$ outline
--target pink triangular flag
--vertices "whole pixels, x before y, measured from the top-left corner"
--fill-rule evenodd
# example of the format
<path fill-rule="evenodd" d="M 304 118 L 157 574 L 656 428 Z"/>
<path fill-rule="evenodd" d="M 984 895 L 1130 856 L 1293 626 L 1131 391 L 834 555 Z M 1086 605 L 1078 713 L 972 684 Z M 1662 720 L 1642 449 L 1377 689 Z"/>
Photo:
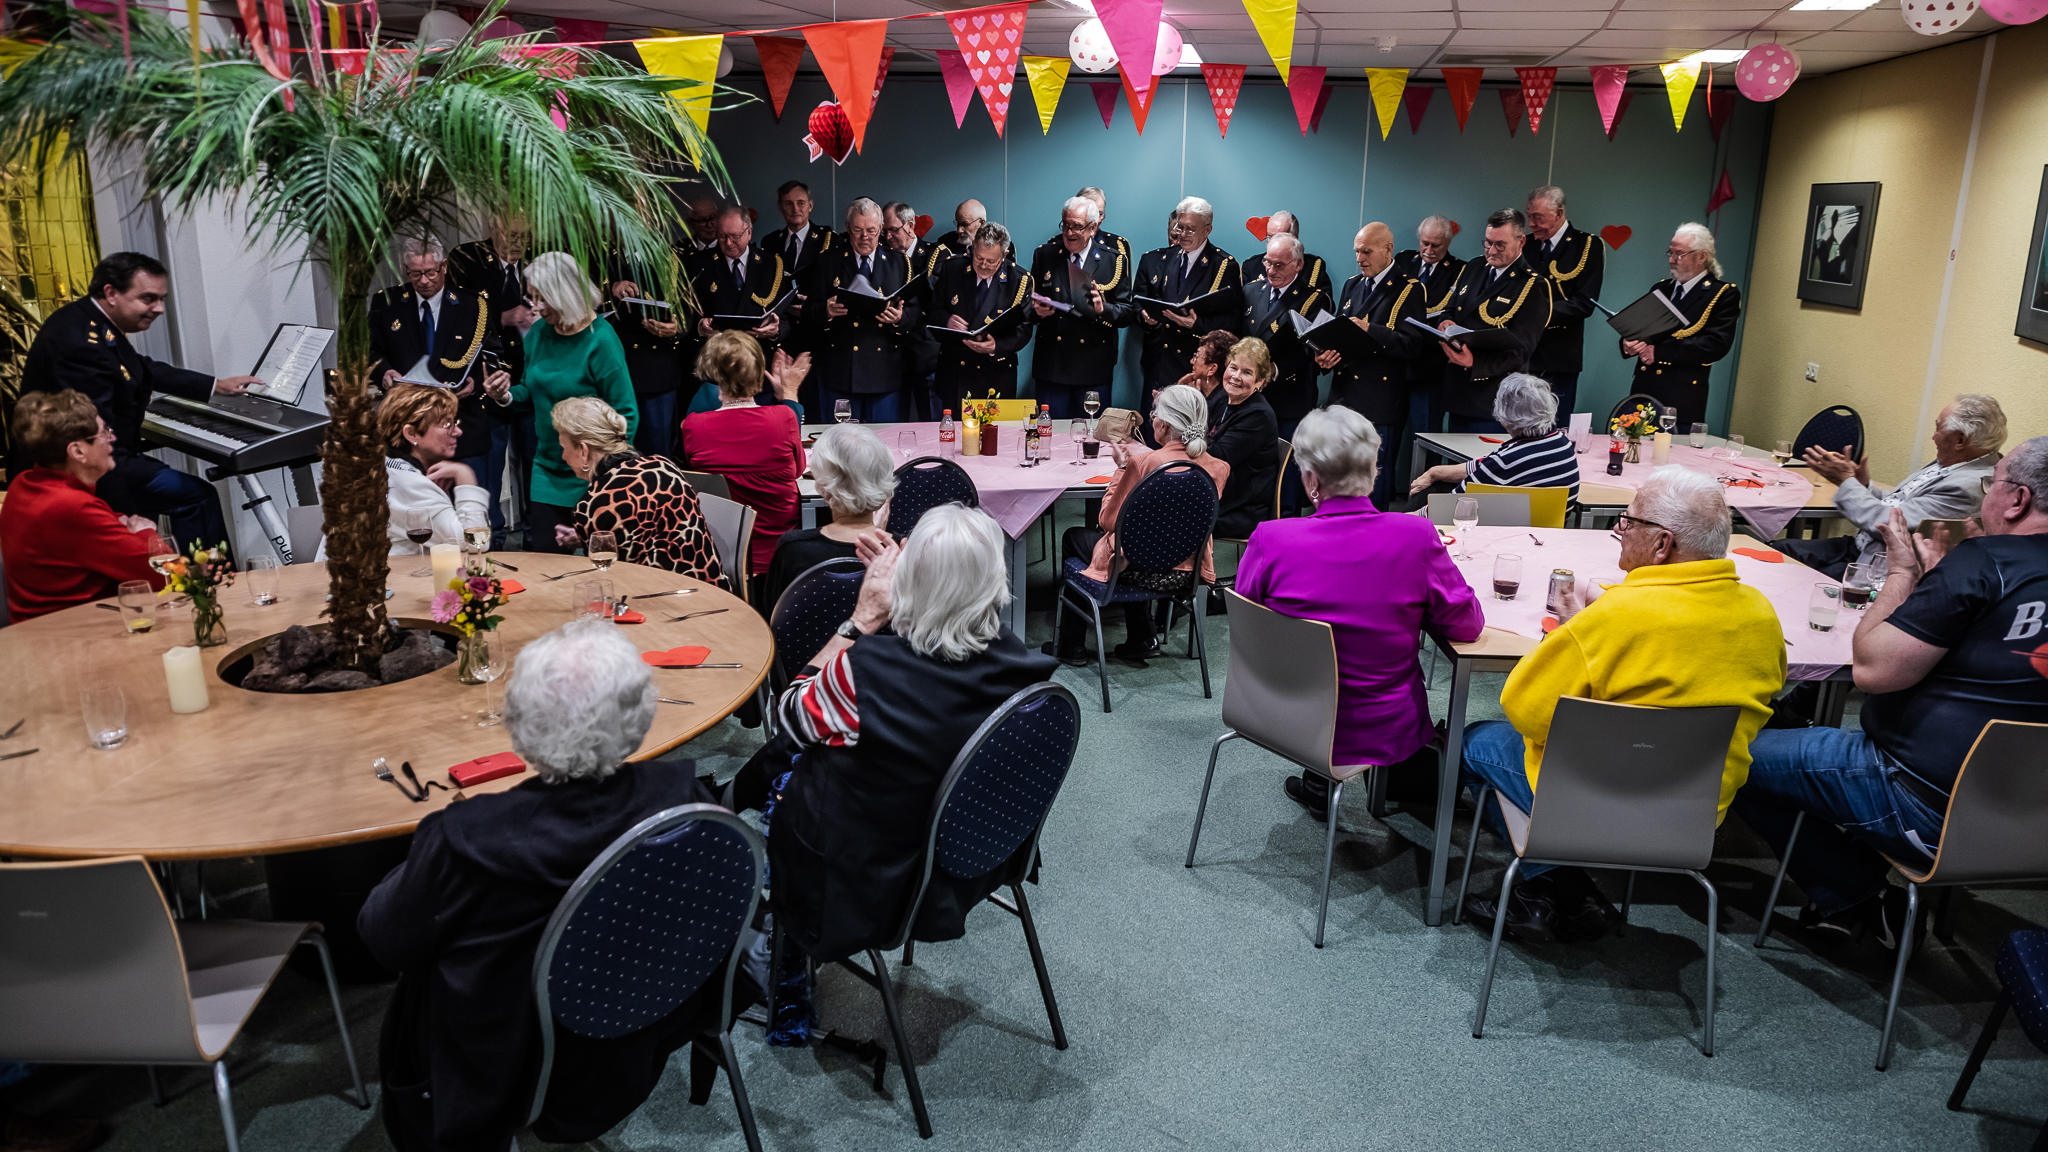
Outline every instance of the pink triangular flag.
<path fill-rule="evenodd" d="M 956 129 L 964 124 L 964 116 L 974 99 L 975 86 L 963 54 L 957 51 L 940 50 L 935 53 L 938 59 L 947 91 L 956 118 Z"/>
<path fill-rule="evenodd" d="M 1019 2 L 945 12 L 944 17 L 968 66 L 969 74 L 999 136 L 1003 133 L 1018 65 L 1021 59 L 1021 40 L 1028 4 L 1025 0 Z"/>
<path fill-rule="evenodd" d="M 1736 93 L 1729 89 L 1716 94 L 1712 89 L 1712 74 L 1709 70 L 1706 100 L 1711 136 L 1713 140 L 1718 142 L 1735 109 Z"/>
<path fill-rule="evenodd" d="M 1153 85 L 1152 63 L 1156 56 L 1163 0 L 1101 0 L 1095 6 L 1096 15 L 1125 72 L 1125 80 L 1135 94 L 1149 91 Z"/>
<path fill-rule="evenodd" d="M 1101 82 L 1091 82 L 1089 86 L 1092 91 L 1105 127 L 1111 127 L 1118 93 L 1121 87 L 1121 83 Z"/>
<path fill-rule="evenodd" d="M 1404 91 L 1404 99 L 1411 135 L 1419 133 L 1419 126 L 1422 121 L 1436 89 L 1435 87 L 1420 87 L 1411 85 Z"/>
<path fill-rule="evenodd" d="M 1290 68 L 1288 89 L 1303 137 L 1309 134 L 1317 103 L 1322 94 L 1327 68 L 1295 65 Z"/>
<path fill-rule="evenodd" d="M 1605 130 L 1610 136 L 1616 122 L 1629 68 L 1625 66 L 1595 66 L 1590 68 L 1593 90 Z"/>
<path fill-rule="evenodd" d="M 1310 131 L 1319 133 L 1320 121 L 1334 91 L 1334 86 L 1326 83 L 1322 86 L 1310 118 Z"/>
<path fill-rule="evenodd" d="M 1612 124 L 1607 131 L 1608 138 L 1612 140 L 1615 129 L 1617 129 L 1633 99 L 1635 92 L 1623 91 L 1620 95 L 1612 119 Z"/>
<path fill-rule="evenodd" d="M 1503 89 L 1499 90 L 1504 114 L 1512 137 L 1516 136 L 1526 109 L 1526 101 L 1520 89 Z"/>

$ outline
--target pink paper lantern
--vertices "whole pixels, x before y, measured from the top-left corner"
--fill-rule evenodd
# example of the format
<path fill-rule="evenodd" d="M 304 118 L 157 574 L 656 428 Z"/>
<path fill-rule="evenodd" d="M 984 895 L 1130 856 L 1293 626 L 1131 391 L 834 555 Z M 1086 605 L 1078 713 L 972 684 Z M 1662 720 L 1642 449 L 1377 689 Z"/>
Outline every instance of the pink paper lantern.
<path fill-rule="evenodd" d="M 1953 31 L 1975 14 L 1977 0 L 1902 0 L 1901 11 L 1906 24 L 1916 33 L 1926 36 L 1939 36 Z"/>
<path fill-rule="evenodd" d="M 1759 45 L 1749 50 L 1737 65 L 1736 84 L 1738 91 L 1748 99 L 1761 102 L 1775 100 L 1786 92 L 1801 72 L 1800 58 L 1793 50 L 1774 43 Z"/>
<path fill-rule="evenodd" d="M 1091 18 L 1077 26 L 1070 35 L 1069 46 L 1070 58 L 1075 66 L 1088 73 L 1103 73 L 1114 69 L 1118 63 L 1117 55 L 1099 19 Z"/>
<path fill-rule="evenodd" d="M 2037 21 L 2048 15 L 2048 0 L 1982 0 L 1982 8 L 1995 19 L 2006 25 L 2022 25 Z"/>
<path fill-rule="evenodd" d="M 1153 75 L 1166 75 L 1180 64 L 1183 48 L 1183 38 L 1176 28 L 1163 21 L 1159 25 L 1156 53 L 1153 68 Z"/>

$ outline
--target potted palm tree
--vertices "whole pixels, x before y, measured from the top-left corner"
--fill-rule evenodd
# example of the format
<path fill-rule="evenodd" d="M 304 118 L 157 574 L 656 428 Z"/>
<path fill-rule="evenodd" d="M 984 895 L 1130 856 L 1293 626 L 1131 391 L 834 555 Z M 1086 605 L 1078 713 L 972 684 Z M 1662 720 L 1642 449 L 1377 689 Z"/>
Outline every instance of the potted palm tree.
<path fill-rule="evenodd" d="M 538 34 L 484 41 L 474 31 L 450 45 L 384 47 L 374 26 L 360 52 L 299 54 L 295 65 L 245 42 L 201 51 L 182 30 L 139 8 L 129 9 L 125 32 L 97 16 L 50 6 L 41 42 L 0 42 L 0 161 L 25 157 L 38 172 L 53 158 L 97 145 L 135 161 L 142 191 L 179 210 L 216 198 L 238 205 L 255 233 L 280 246 L 302 241 L 307 259 L 325 266 L 337 298 L 337 368 L 324 454 L 323 503 L 331 577 L 330 618 L 338 666 L 374 673 L 384 638 L 388 514 L 384 468 L 370 389 L 368 299 L 376 272 L 401 236 L 451 231 L 460 220 L 518 215 L 527 221 L 537 247 L 567 250 L 583 264 L 604 253 L 650 270 L 662 289 L 680 280 L 670 241 L 681 225 L 670 186 L 688 173 L 724 189 L 730 183 L 708 138 L 671 95 L 697 82 L 653 75 L 592 48 L 537 44 Z M 315 4 L 297 0 L 308 28 L 319 28 Z M 474 23 L 482 29 L 496 16 L 501 0 Z"/>

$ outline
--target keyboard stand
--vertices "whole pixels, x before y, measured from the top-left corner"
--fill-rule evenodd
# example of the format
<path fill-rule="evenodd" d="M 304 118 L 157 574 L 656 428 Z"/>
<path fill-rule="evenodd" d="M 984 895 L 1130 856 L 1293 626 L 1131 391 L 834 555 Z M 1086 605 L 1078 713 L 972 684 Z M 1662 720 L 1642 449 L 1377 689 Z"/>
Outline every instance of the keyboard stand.
<path fill-rule="evenodd" d="M 271 497 L 254 474 L 238 474 L 235 478 L 248 500 L 240 506 L 253 513 L 283 566 L 289 566 L 294 563 L 288 530 Z"/>

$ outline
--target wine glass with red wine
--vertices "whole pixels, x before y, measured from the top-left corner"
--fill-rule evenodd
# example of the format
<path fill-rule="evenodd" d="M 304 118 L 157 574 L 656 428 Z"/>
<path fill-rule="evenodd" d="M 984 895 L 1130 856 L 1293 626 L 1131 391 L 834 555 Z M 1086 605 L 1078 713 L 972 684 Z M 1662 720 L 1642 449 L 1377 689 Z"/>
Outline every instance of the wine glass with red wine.
<path fill-rule="evenodd" d="M 412 542 L 423 556 L 427 553 L 427 545 L 433 535 L 433 523 L 431 514 L 414 510 L 407 513 L 406 538 Z M 433 571 L 430 562 L 410 574 L 414 577 L 432 577 Z"/>

